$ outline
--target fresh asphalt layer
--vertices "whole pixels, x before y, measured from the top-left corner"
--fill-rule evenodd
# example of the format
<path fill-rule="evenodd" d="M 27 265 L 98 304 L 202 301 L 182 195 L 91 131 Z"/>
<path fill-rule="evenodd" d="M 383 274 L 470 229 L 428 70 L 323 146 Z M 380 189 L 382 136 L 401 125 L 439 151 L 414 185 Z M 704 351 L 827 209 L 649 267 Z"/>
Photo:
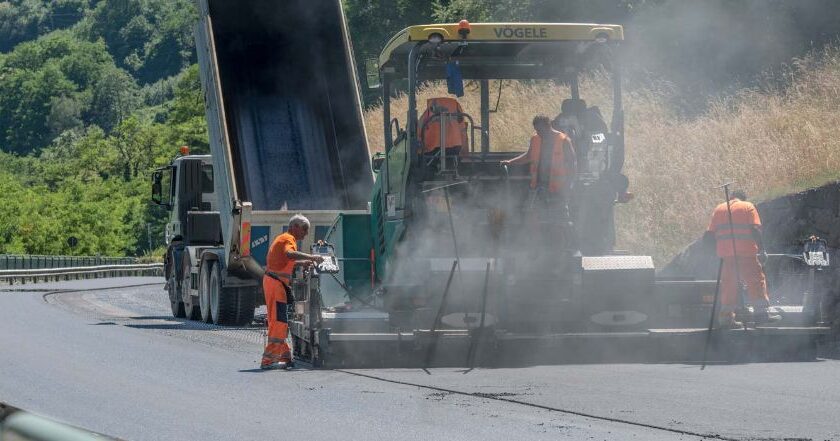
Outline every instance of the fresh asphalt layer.
<path fill-rule="evenodd" d="M 541 366 L 512 369 L 429 369 L 381 369 L 338 371 L 305 370 L 262 372 L 257 369 L 264 335 L 260 328 L 225 328 L 173 319 L 159 278 L 125 278 L 0 287 L 0 401 L 90 430 L 125 439 L 245 439 L 295 437 L 310 439 L 618 439 L 840 439 L 840 425 L 834 416 L 840 413 L 840 361 L 829 360 L 804 363 L 713 365 L 701 372 L 697 366 L 681 364 L 624 364 Z"/>

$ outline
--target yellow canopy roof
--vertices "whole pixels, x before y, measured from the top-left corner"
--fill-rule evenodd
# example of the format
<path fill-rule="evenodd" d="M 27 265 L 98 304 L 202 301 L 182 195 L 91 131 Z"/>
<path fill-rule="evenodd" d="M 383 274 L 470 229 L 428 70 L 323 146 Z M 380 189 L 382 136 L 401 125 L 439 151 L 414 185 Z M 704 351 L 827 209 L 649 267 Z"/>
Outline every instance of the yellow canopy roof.
<path fill-rule="evenodd" d="M 472 23 L 466 41 L 505 42 L 534 42 L 593 41 L 600 37 L 609 40 L 624 40 L 623 27 L 619 25 L 603 24 L 563 23 Z M 400 57 L 405 55 L 413 44 L 419 41 L 427 41 L 432 34 L 440 34 L 445 41 L 457 41 L 461 39 L 458 33 L 459 24 L 434 24 L 410 26 L 397 33 L 386 45 L 381 54 L 379 60 L 380 66 L 384 66 L 394 56 Z"/>

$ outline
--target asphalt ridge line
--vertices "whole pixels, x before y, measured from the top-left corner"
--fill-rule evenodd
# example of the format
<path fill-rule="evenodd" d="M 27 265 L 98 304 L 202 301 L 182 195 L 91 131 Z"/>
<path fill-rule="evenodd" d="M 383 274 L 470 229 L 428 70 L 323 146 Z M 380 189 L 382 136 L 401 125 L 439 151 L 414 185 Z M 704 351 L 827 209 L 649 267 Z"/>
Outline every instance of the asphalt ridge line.
<path fill-rule="evenodd" d="M 96 288 L 82 289 L 62 289 L 52 290 L 43 294 L 42 298 L 45 303 L 48 303 L 47 298 L 48 296 L 52 296 L 58 294 L 62 294 L 84 292 L 105 291 L 129 288 L 137 287 L 161 285 L 166 285 L 162 281 L 157 283 L 149 283 L 129 285 L 109 287 Z M 44 290 L 38 291 L 31 291 L 34 292 L 43 292 Z"/>
<path fill-rule="evenodd" d="M 683 435 L 697 437 L 707 439 L 714 439 L 728 441 L 739 441 L 739 438 L 731 438 L 716 434 L 706 434 L 651 424 L 617 418 L 602 416 L 571 410 L 542 405 L 488 394 L 466 392 L 434 386 L 389 379 L 366 374 L 339 369 L 335 369 L 334 371 L 378 381 L 407 386 L 410 386 L 442 392 L 477 398 L 483 398 L 556 412 L 604 421 L 641 427 Z"/>
<path fill-rule="evenodd" d="M 225 338 L 232 338 L 249 343 L 260 343 L 264 346 L 264 338 L 265 326 L 258 325 L 254 326 L 250 325 L 234 327 L 204 323 L 199 321 L 180 319 L 175 320 L 185 325 L 184 331 L 210 331 L 216 333 L 222 333 Z M 49 291 L 42 295 L 43 301 L 48 304 L 52 304 L 47 298 L 60 294 L 91 292 L 100 292 L 126 289 L 136 287 L 166 285 L 162 282 L 127 285 L 97 288 L 77 289 L 57 289 L 49 290 L 43 289 L 37 292 Z M 119 322 L 122 320 L 134 318 L 132 314 L 114 315 L 107 315 L 107 312 L 105 318 L 98 318 L 95 320 L 113 320 Z M 189 341 L 205 344 L 211 347 L 217 348 L 221 347 L 216 344 L 204 341 L 196 341 L 188 338 Z M 134 326 L 124 323 L 118 325 L 130 328 L 134 328 Z M 95 307 L 95 311 L 102 313 L 104 309 Z M 233 332 L 233 335 L 223 334 L 227 332 Z"/>

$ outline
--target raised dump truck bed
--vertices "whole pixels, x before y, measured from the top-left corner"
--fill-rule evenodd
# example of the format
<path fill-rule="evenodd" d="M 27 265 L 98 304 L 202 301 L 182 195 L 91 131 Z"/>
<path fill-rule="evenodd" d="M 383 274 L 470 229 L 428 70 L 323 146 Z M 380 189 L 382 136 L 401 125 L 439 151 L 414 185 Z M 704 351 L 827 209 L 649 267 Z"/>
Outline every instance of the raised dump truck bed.
<path fill-rule="evenodd" d="M 309 2 L 301 0 L 284 1 L 250 0 L 236 1 L 202 0 L 207 39 L 212 39 L 210 58 L 202 62 L 203 85 L 216 84 L 217 99 L 208 104 L 224 108 L 208 112 L 209 119 L 219 118 L 218 127 L 213 129 L 213 158 L 228 156 L 232 182 L 224 187 L 234 189 L 233 199 L 252 202 L 253 210 L 327 210 L 365 208 L 372 179 L 354 67 L 340 4 L 336 1 Z"/>
<path fill-rule="evenodd" d="M 373 180 L 362 115 L 358 82 L 340 0 L 309 2 L 302 0 L 198 0 L 199 18 L 196 29 L 197 53 L 206 106 L 211 156 L 186 155 L 175 159 L 170 166 L 156 172 L 156 193 L 162 200 L 163 181 L 168 173 L 170 220 L 167 230 L 167 278 L 173 314 L 223 324 L 244 324 L 252 321 L 255 306 L 262 304 L 261 280 L 266 254 L 272 239 L 283 231 L 293 213 L 302 212 L 310 218 L 313 232 L 302 245 L 304 249 L 325 235 L 340 211 L 365 210 Z"/>

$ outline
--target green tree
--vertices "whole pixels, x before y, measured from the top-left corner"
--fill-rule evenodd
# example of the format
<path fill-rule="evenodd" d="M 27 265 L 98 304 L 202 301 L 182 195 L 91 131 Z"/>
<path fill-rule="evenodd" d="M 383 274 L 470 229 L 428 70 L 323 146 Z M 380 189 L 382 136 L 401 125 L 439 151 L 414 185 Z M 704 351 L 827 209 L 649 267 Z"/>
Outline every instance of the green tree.
<path fill-rule="evenodd" d="M 48 124 L 48 118 L 57 97 L 74 98 L 76 90 L 75 85 L 67 79 L 55 64 L 48 64 L 38 71 L 14 70 L 3 76 L 0 82 L 0 128 L 4 129 L 3 142 L 7 151 L 25 153 L 45 145 L 50 141 L 51 131 Z"/>
<path fill-rule="evenodd" d="M 21 218 L 21 198 L 26 192 L 24 188 L 12 174 L 0 170 L 0 203 L 4 207 L 0 212 L 0 254 L 18 252 L 20 251 L 12 247 L 13 239 L 17 236 Z"/>
<path fill-rule="evenodd" d="M 126 69 L 134 74 L 141 84 L 147 84 L 176 74 L 194 60 L 194 45 L 190 28 L 195 19 L 195 8 L 191 0 L 102 0 L 96 7 L 91 15 L 90 39 L 103 38 L 119 67 Z"/>
<path fill-rule="evenodd" d="M 92 99 L 88 119 L 90 123 L 98 125 L 108 132 L 112 130 L 138 107 L 140 103 L 139 89 L 133 78 L 123 70 L 109 65 L 103 71 L 100 77 L 92 89 Z"/>
<path fill-rule="evenodd" d="M 170 139 L 178 145 L 189 145 L 195 153 L 209 153 L 209 142 L 205 112 L 204 97 L 201 87 L 198 69 L 198 65 L 192 65 L 183 74 L 175 86 L 174 97 L 166 122 L 171 131 Z"/>
<path fill-rule="evenodd" d="M 63 132 L 70 130 L 82 130 L 84 125 L 81 116 L 84 107 L 83 103 L 79 100 L 69 96 L 59 96 L 51 98 L 50 105 L 50 111 L 47 117 L 47 126 L 49 129 L 49 137 L 53 139 Z"/>
<path fill-rule="evenodd" d="M 406 0 L 384 1 L 360 0 L 347 0 L 343 2 L 351 33 L 351 39 L 353 43 L 357 66 L 365 66 L 364 61 L 368 58 L 378 57 L 382 49 L 389 39 L 397 32 L 410 25 L 427 23 L 432 21 L 432 3 L 427 0 Z M 360 80 L 365 81 L 363 75 Z"/>
<path fill-rule="evenodd" d="M 96 123 L 109 127 L 115 124 L 108 121 L 126 114 L 133 109 L 137 100 L 137 86 L 127 74 L 114 73 L 113 61 L 102 42 L 88 42 L 80 40 L 68 31 L 57 31 L 30 42 L 22 43 L 0 60 L 0 127 L 0 143 L 4 150 L 25 154 L 42 148 L 50 143 L 54 137 L 66 130 L 79 129 L 81 125 Z M 95 101 L 96 110 L 91 112 L 91 104 Z"/>

